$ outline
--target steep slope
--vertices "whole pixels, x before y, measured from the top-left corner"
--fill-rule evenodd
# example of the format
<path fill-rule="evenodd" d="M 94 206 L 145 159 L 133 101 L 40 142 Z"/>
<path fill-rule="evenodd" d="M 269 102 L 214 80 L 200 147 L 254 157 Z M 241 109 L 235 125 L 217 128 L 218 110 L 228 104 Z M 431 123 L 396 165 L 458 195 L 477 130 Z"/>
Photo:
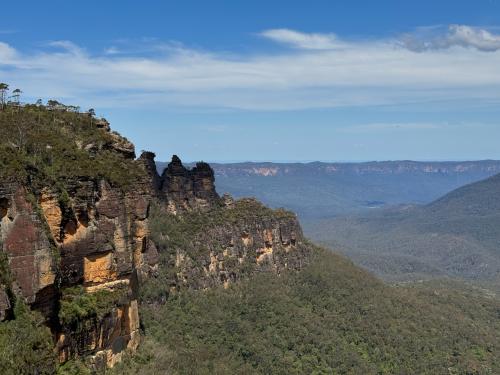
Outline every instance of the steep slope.
<path fill-rule="evenodd" d="M 383 162 L 349 163 L 243 163 L 225 164 L 211 163 L 217 180 L 217 190 L 221 193 L 227 192 L 236 197 L 244 197 L 253 196 L 271 207 L 284 207 L 298 213 L 301 220 L 312 220 L 369 211 L 378 208 L 405 203 L 426 204 L 463 185 L 478 181 L 500 172 L 500 161 L 443 162 L 387 161 Z M 157 163 L 161 174 L 166 163 Z"/>
<path fill-rule="evenodd" d="M 388 279 L 401 280 L 434 276 L 451 276 L 486 282 L 497 287 L 500 279 L 500 203 L 498 197 L 500 193 L 500 175 L 496 175 L 485 180 L 462 187 L 428 205 L 419 207 L 405 207 L 362 217 L 354 217 L 323 221 L 309 227 L 310 232 L 314 238 L 341 250 L 365 267 Z"/>

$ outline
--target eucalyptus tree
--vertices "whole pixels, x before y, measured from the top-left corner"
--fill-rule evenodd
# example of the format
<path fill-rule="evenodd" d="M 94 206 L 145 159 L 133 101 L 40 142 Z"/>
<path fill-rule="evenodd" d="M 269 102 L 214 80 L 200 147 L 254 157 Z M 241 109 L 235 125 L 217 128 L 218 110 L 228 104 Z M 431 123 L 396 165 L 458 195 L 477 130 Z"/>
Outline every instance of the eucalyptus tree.
<path fill-rule="evenodd" d="M 7 98 L 7 93 L 9 86 L 8 84 L 0 82 L 0 107 L 2 110 L 5 106 Z"/>

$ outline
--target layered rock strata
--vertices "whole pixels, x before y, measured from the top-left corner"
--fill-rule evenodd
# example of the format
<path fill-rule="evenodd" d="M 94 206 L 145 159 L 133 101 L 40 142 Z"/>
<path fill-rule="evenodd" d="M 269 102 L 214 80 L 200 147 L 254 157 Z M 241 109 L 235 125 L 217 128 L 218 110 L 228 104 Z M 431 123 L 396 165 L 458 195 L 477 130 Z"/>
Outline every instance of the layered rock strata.
<path fill-rule="evenodd" d="M 130 163 L 137 163 L 145 169 L 141 176 L 131 176 L 130 187 L 114 186 L 104 179 L 81 177 L 73 178 L 66 182 L 64 192 L 54 186 L 36 187 L 15 182 L 0 185 L 0 234 L 2 250 L 6 254 L 12 281 L 11 285 L 0 285 L 0 320 L 7 316 L 12 305 L 8 291 L 45 315 L 54 335 L 60 360 L 65 361 L 74 356 L 89 357 L 94 364 L 112 366 L 120 357 L 126 348 L 135 349 L 139 342 L 139 316 L 137 300 L 137 287 L 140 280 L 155 272 L 157 265 L 158 255 L 155 245 L 149 238 L 149 228 L 148 217 L 151 200 L 156 193 L 152 185 L 148 169 L 142 158 L 134 162 L 135 153 L 132 144 L 114 133 L 111 142 L 101 146 L 119 154 Z M 61 321 L 61 299 L 67 288 L 82 287 L 86 293 L 98 295 L 99 291 L 106 290 L 110 295 L 119 291 L 123 296 L 99 316 L 90 313 L 78 323 L 85 329 L 78 329 Z M 99 123 L 97 131 L 110 132 L 109 126 Z M 85 148 L 92 153 L 93 146 Z"/>

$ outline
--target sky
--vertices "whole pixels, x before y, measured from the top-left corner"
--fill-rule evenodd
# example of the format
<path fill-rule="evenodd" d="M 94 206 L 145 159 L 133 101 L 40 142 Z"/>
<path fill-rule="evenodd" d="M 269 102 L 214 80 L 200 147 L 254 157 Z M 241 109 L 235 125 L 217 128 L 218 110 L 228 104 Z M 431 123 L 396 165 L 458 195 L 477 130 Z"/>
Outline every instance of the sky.
<path fill-rule="evenodd" d="M 187 161 L 301 161 L 450 160 L 500 159 L 500 0 L 374 1 L 370 0 L 248 1 L 159 1 L 100 0 L 72 1 L 53 0 L 49 2 L 31 1 L 2 3 L 0 30 L 0 81 L 22 90 L 24 101 L 55 99 L 64 103 L 93 109 L 111 122 L 111 126 L 135 143 L 137 151 L 148 150 L 155 152 L 158 160 L 166 161 L 175 153 Z"/>

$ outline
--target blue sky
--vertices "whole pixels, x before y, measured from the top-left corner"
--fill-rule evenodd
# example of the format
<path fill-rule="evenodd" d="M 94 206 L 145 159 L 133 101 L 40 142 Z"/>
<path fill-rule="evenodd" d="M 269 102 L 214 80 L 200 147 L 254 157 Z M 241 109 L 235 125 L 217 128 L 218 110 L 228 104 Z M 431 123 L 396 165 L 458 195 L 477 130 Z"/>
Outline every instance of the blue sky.
<path fill-rule="evenodd" d="M 54 98 L 65 103 L 95 108 L 97 113 L 109 119 L 113 127 L 134 141 L 138 150 L 147 149 L 156 152 L 159 160 L 166 160 L 175 152 L 185 160 L 236 161 L 386 160 L 391 159 L 452 160 L 500 158 L 500 4 L 499 0 L 451 1 L 204 1 L 125 1 L 50 2 L 26 1 L 19 5 L 12 1 L 2 5 L 2 22 L 0 26 L 0 80 L 22 89 L 26 100 Z"/>

